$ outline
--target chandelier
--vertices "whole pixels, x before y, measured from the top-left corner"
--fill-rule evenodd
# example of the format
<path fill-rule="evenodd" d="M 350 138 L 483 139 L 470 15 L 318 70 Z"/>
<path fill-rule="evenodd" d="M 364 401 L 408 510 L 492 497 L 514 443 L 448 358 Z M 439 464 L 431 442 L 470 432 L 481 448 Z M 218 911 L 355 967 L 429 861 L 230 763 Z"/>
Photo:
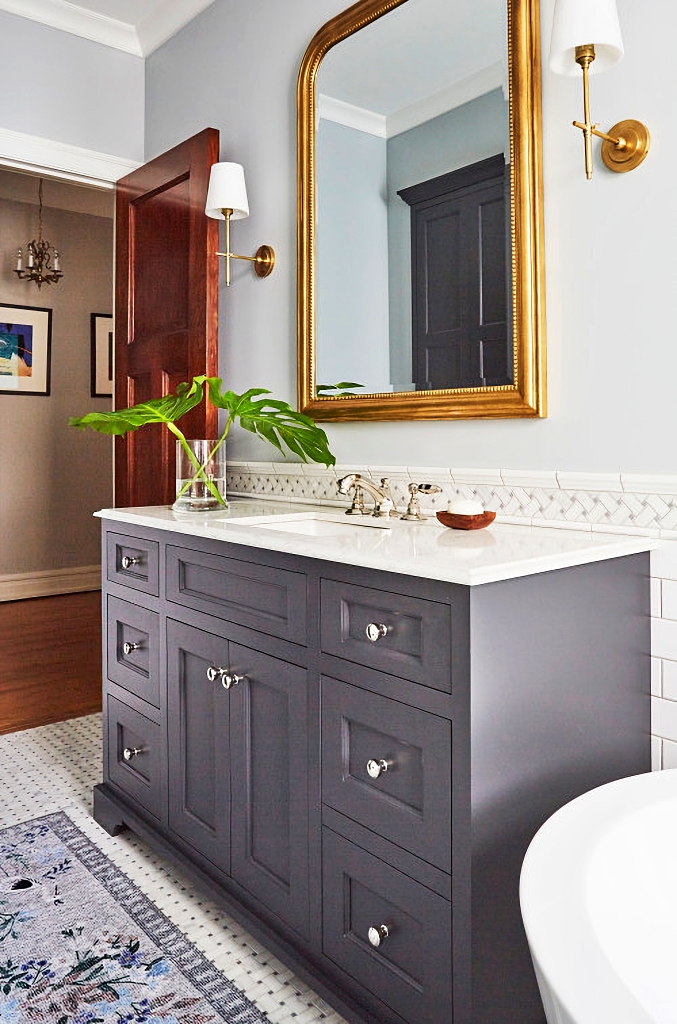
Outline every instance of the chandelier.
<path fill-rule="evenodd" d="M 40 177 L 38 190 L 39 204 L 38 237 L 27 243 L 27 265 L 24 270 L 22 249 L 18 249 L 17 256 L 17 264 L 14 271 L 19 278 L 34 282 L 40 289 L 44 282 L 55 283 L 59 281 L 64 274 L 60 269 L 60 258 L 58 250 L 52 247 L 42 236 L 43 225 L 42 221 L 43 199 L 43 179 Z"/>

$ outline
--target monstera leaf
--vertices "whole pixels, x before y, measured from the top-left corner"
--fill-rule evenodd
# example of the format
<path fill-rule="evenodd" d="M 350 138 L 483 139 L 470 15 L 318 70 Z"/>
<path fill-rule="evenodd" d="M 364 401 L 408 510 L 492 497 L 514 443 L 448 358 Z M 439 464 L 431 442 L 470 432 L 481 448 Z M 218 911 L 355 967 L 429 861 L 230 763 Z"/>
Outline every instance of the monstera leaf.
<path fill-rule="evenodd" d="M 227 412 L 227 420 L 221 436 L 215 440 L 210 453 L 209 460 L 224 442 L 234 422 L 239 421 L 240 426 L 268 441 L 283 453 L 285 447 L 305 461 L 313 461 L 329 466 L 337 461 L 329 449 L 326 434 L 311 418 L 294 410 L 285 402 L 260 396 L 272 394 L 267 389 L 253 388 L 241 395 L 228 391 L 222 391 L 222 378 L 195 376 L 192 381 L 180 384 L 175 395 L 170 395 L 140 403 L 132 407 L 111 412 L 94 412 L 70 419 L 68 424 L 80 429 L 89 428 L 109 435 L 122 435 L 151 423 L 163 423 L 175 435 L 186 452 L 195 470 L 195 477 L 185 483 L 177 498 L 186 491 L 194 480 L 201 479 L 222 505 L 225 501 L 205 472 L 206 461 L 203 465 L 196 459 L 176 421 L 201 402 L 207 384 L 207 400 L 214 406 Z"/>

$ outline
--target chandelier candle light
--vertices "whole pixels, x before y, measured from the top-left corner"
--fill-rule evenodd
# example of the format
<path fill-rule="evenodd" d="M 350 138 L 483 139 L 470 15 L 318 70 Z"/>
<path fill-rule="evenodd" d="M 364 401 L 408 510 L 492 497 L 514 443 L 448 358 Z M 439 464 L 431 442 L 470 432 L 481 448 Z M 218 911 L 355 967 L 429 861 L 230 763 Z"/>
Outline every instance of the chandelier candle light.
<path fill-rule="evenodd" d="M 27 264 L 25 270 L 23 266 L 23 255 L 21 247 L 17 253 L 17 264 L 14 271 L 19 278 L 34 282 L 40 290 L 43 283 L 57 283 L 63 275 L 60 266 L 60 258 L 58 250 L 54 248 L 42 237 L 43 225 L 42 217 L 43 203 L 43 179 L 40 177 L 38 190 L 39 206 L 38 231 L 37 239 L 30 240 L 27 244 Z"/>

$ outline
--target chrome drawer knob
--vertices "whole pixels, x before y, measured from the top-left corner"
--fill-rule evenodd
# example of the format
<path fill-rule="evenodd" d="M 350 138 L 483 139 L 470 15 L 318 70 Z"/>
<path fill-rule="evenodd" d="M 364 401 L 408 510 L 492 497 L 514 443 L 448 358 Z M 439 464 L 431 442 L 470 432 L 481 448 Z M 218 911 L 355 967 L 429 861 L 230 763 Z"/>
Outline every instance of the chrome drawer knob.
<path fill-rule="evenodd" d="M 387 772 L 389 767 L 389 762 L 383 759 L 369 759 L 366 766 L 367 774 L 373 779 L 377 779 L 383 773 Z"/>
<path fill-rule="evenodd" d="M 134 651 L 140 648 L 141 644 L 136 642 L 132 642 L 126 641 L 123 645 L 123 651 L 125 655 L 129 655 Z"/>
<path fill-rule="evenodd" d="M 245 676 L 238 675 L 235 673 L 227 673 L 222 679 L 222 684 L 225 689 L 229 689 L 233 686 L 237 685 L 245 679 Z"/>
<path fill-rule="evenodd" d="M 368 640 L 373 643 L 386 636 L 390 629 L 385 624 L 379 623 L 370 623 L 365 627 L 365 632 Z"/>
<path fill-rule="evenodd" d="M 131 747 L 126 747 L 123 751 L 123 757 L 126 761 L 130 761 L 136 756 L 142 753 L 142 748 Z"/>
<path fill-rule="evenodd" d="M 382 925 L 369 927 L 368 932 L 368 940 L 373 947 L 378 948 L 381 944 L 389 935 L 389 930 L 387 925 L 383 924 Z"/>
<path fill-rule="evenodd" d="M 207 678 L 210 682 L 214 682 L 218 678 L 220 678 L 221 682 L 224 683 L 224 678 L 228 676 L 228 671 L 226 668 L 213 665 L 209 665 L 206 670 L 206 674 Z"/>
<path fill-rule="evenodd" d="M 126 555 L 121 558 L 122 569 L 128 569 L 135 565 L 140 564 L 140 558 Z"/>

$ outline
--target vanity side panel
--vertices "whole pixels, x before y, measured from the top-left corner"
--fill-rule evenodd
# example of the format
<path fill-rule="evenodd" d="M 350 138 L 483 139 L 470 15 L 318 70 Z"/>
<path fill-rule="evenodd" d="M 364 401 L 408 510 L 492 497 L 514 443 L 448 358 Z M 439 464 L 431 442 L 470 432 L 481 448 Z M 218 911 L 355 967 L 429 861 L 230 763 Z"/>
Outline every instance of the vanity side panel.
<path fill-rule="evenodd" d="M 542 1024 L 544 1018 L 521 921 L 518 898 L 519 873 L 526 849 L 537 828 L 559 807 L 584 792 L 615 779 L 650 770 L 650 658 L 649 553 L 645 553 L 472 588 L 471 599 L 471 718 L 473 1021 L 477 1024 L 513 1024 L 518 1007 L 520 1024 Z"/>

